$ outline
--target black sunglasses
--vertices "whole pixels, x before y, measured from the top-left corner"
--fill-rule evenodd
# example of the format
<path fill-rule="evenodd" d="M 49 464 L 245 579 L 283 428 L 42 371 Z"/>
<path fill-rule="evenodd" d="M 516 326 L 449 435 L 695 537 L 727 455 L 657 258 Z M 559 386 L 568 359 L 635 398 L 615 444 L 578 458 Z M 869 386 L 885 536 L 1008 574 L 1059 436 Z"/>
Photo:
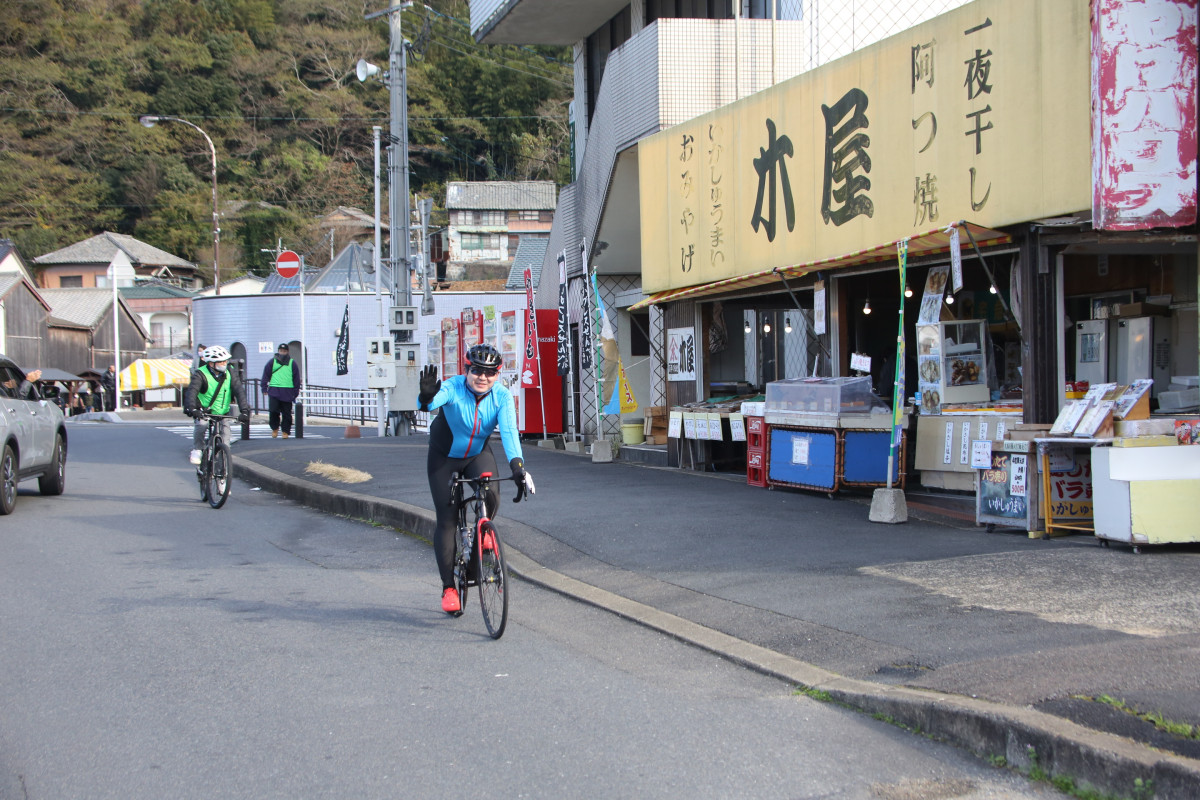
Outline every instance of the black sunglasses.
<path fill-rule="evenodd" d="M 471 374 L 490 377 L 496 376 L 499 372 L 499 368 L 487 368 L 473 365 L 469 367 L 469 371 Z"/>

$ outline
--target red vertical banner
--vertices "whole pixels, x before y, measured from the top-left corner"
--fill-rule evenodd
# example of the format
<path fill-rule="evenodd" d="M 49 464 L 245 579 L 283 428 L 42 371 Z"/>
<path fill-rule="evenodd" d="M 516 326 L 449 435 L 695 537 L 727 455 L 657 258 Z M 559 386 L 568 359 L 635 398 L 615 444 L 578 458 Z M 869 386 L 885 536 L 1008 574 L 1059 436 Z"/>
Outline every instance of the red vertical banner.
<path fill-rule="evenodd" d="M 535 311 L 531 269 L 527 266 L 524 271 L 524 281 L 527 299 L 527 306 L 525 332 L 525 343 L 520 385 L 525 388 L 538 388 L 540 384 L 540 372 L 538 364 L 537 320 Z"/>

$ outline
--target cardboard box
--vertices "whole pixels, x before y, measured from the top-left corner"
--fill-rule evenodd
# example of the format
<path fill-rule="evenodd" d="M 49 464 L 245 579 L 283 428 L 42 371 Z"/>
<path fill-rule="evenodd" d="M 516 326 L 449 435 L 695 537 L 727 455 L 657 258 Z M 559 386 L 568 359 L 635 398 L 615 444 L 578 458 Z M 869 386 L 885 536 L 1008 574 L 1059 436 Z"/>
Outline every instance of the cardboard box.
<path fill-rule="evenodd" d="M 1135 447 L 1150 447 L 1173 446 L 1179 445 L 1173 431 L 1171 435 L 1117 438 L 1113 440 L 1112 446 L 1124 448 Z"/>
<path fill-rule="evenodd" d="M 1151 436 L 1174 435 L 1176 421 L 1172 418 L 1150 418 L 1152 419 L 1128 420 L 1117 420 L 1114 425 L 1115 435 L 1122 438 L 1129 437 Z"/>
<path fill-rule="evenodd" d="M 655 433 L 646 437 L 646 444 L 663 445 L 668 444 L 668 437 L 665 429 L 660 433 Z"/>
<path fill-rule="evenodd" d="M 1152 315 L 1158 315 L 1165 316 L 1169 314 L 1169 309 L 1168 307 L 1142 302 L 1137 303 L 1125 304 L 1119 304 L 1116 308 L 1116 316 L 1121 317 L 1138 317 Z"/>

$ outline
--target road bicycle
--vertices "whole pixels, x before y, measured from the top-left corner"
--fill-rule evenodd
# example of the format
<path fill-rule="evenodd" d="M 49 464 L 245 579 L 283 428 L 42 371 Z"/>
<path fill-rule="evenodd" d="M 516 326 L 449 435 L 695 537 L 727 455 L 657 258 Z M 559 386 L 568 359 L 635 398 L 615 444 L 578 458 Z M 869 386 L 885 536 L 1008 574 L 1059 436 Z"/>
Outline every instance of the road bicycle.
<path fill-rule="evenodd" d="M 456 553 L 454 563 L 454 577 L 460 599 L 460 608 L 465 607 L 469 586 L 478 588 L 483 619 L 491 638 L 498 639 L 503 635 L 507 621 L 509 602 L 508 572 L 502 544 L 495 526 L 487 515 L 486 498 L 493 482 L 499 480 L 488 471 L 475 478 L 467 478 L 455 472 L 451 478 L 451 505 L 456 508 L 457 522 Z M 525 495 L 524 482 L 512 477 L 519 490 L 513 502 L 519 502 Z M 468 524 L 468 509 L 474 520 Z M 472 494 L 466 496 L 468 488 Z"/>
<path fill-rule="evenodd" d="M 197 477 L 199 482 L 201 500 L 206 501 L 215 509 L 221 508 L 230 494 L 232 479 L 232 457 L 230 448 L 224 439 L 222 421 L 234 418 L 229 415 L 214 415 L 203 411 L 199 419 L 208 422 L 201 451 L 201 462 L 197 467 Z"/>

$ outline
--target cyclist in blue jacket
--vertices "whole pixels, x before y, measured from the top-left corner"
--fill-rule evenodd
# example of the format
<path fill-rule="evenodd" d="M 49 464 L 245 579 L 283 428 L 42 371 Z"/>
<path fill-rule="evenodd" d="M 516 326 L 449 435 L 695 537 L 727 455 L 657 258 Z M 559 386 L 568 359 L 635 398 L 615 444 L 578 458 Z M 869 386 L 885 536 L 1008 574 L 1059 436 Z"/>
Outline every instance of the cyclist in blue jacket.
<path fill-rule="evenodd" d="M 454 584 L 453 565 L 455 552 L 456 514 L 450 503 L 451 495 L 450 481 L 453 473 L 472 478 L 488 472 L 499 478 L 495 458 L 488 444 L 489 436 L 499 427 L 503 447 L 513 475 L 531 495 L 535 485 L 524 467 L 513 399 L 507 387 L 497 384 L 502 359 L 500 353 L 490 344 L 476 344 L 468 350 L 467 373 L 439 382 L 435 366 L 425 366 L 420 375 L 418 406 L 421 411 L 443 410 L 430 424 L 427 469 L 432 497 L 437 516 L 434 543 L 435 555 L 442 583 L 442 609 L 452 615 L 461 614 L 461 601 Z M 488 516 L 494 516 L 499 504 L 498 485 L 492 484 L 487 501 Z"/>

